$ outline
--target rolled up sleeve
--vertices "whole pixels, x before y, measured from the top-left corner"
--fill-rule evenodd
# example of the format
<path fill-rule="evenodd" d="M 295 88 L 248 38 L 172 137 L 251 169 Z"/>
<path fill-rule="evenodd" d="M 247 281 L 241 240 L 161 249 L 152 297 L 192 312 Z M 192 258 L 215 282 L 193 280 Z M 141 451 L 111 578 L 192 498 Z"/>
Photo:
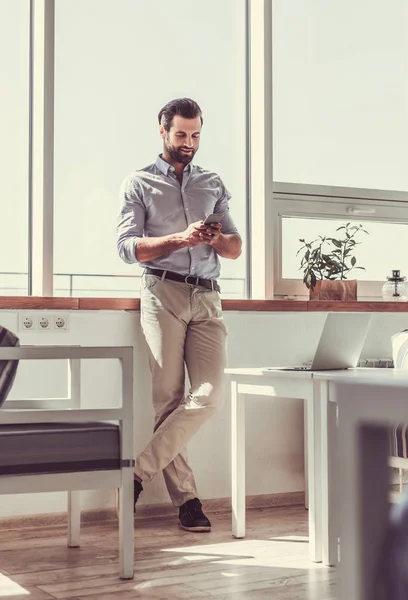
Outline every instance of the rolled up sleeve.
<path fill-rule="evenodd" d="M 239 233 L 230 214 L 229 209 L 229 202 L 231 198 L 231 194 L 226 188 L 222 181 L 220 179 L 221 193 L 221 197 L 217 202 L 215 206 L 214 213 L 224 213 L 221 223 L 222 227 L 222 233 L 225 234 L 239 234 Z"/>
<path fill-rule="evenodd" d="M 145 205 L 142 199 L 142 195 L 140 185 L 134 177 L 130 176 L 123 181 L 119 193 L 121 208 L 118 218 L 117 227 L 117 245 L 119 256 L 124 262 L 129 264 L 137 262 L 136 255 L 136 247 L 139 238 L 143 237 L 145 218 Z"/>

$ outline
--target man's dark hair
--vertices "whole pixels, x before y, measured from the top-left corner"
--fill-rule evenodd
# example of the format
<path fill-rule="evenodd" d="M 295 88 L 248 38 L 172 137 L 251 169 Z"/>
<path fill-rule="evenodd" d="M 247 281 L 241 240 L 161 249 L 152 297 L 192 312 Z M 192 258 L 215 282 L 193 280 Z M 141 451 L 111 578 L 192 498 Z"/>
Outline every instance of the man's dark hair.
<path fill-rule="evenodd" d="M 163 126 L 166 131 L 170 130 L 172 123 L 173 117 L 177 115 L 187 119 L 192 119 L 199 116 L 202 124 L 203 124 L 203 119 L 201 110 L 198 104 L 193 100 L 189 98 L 180 98 L 168 102 L 160 111 L 158 115 L 159 124 Z"/>

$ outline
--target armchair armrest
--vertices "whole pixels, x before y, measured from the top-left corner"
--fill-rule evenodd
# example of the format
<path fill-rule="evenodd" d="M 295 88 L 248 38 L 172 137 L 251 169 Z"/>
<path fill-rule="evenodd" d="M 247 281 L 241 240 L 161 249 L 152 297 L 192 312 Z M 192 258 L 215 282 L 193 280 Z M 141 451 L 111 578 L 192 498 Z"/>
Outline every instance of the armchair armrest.
<path fill-rule="evenodd" d="M 129 359 L 133 354 L 133 348 L 130 346 L 64 346 L 60 345 L 56 346 L 42 346 L 0 347 L 0 360 L 4 360 L 55 359 L 112 359 L 116 358 L 122 360 Z"/>
<path fill-rule="evenodd" d="M 126 418 L 128 412 L 123 408 L 68 409 L 51 410 L 35 409 L 12 409 L 3 408 L 0 412 L 0 425 L 13 424 L 55 423 L 72 422 L 102 421 L 119 420 Z"/>

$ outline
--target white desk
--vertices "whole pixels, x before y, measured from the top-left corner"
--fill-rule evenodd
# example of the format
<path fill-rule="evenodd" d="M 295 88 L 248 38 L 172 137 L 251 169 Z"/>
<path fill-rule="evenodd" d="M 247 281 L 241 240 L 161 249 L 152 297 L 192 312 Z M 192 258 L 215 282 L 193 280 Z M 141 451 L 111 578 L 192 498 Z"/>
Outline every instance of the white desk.
<path fill-rule="evenodd" d="M 385 369 L 357 369 L 349 371 L 313 374 L 316 380 L 325 381 L 327 396 L 330 402 L 338 403 L 338 432 L 337 441 L 332 439 L 328 445 L 329 467 L 334 464 L 334 457 L 337 453 L 337 485 L 329 477 L 329 495 L 336 503 L 335 509 L 341 545 L 340 576 L 340 600 L 373 600 L 372 587 L 381 545 L 388 525 L 388 485 L 389 481 L 388 458 L 388 427 L 398 422 L 408 422 L 408 374 L 407 370 Z"/>
<path fill-rule="evenodd" d="M 327 566 L 335 566 L 338 561 L 338 532 L 336 524 L 336 473 L 337 407 L 329 393 L 329 380 L 333 377 L 348 375 L 356 378 L 366 374 L 370 379 L 373 375 L 388 378 L 393 369 L 384 369 L 360 368 L 344 371 L 264 371 L 260 368 L 232 368 L 226 370 L 231 382 L 231 437 L 232 441 L 231 456 L 232 500 L 232 535 L 242 539 L 245 535 L 245 395 L 297 398 L 303 399 L 305 403 L 305 478 L 308 509 L 310 559 L 315 562 L 321 562 Z"/>
<path fill-rule="evenodd" d="M 321 513 L 322 513 L 320 437 L 320 391 L 315 389 L 320 383 L 315 384 L 314 375 L 311 371 L 272 371 L 266 372 L 259 368 L 237 368 L 225 370 L 231 381 L 231 409 L 232 447 L 231 451 L 232 499 L 232 533 L 235 538 L 245 538 L 245 395 L 251 395 L 293 398 L 299 398 L 305 400 L 305 429 L 307 433 L 305 441 L 307 448 L 305 455 L 309 517 L 309 538 L 310 556 L 313 561 L 318 562 L 322 561 L 322 528 Z"/>

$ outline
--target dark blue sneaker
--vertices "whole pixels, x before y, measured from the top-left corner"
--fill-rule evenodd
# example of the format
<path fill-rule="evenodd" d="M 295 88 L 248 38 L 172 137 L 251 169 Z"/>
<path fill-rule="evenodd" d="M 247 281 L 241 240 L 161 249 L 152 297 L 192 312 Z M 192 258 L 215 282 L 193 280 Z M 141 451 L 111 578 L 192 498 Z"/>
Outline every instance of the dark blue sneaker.
<path fill-rule="evenodd" d="M 179 507 L 179 517 L 180 527 L 185 530 L 193 532 L 207 532 L 211 531 L 211 524 L 209 520 L 202 511 L 202 505 L 198 498 L 195 498 L 188 501 Z"/>

